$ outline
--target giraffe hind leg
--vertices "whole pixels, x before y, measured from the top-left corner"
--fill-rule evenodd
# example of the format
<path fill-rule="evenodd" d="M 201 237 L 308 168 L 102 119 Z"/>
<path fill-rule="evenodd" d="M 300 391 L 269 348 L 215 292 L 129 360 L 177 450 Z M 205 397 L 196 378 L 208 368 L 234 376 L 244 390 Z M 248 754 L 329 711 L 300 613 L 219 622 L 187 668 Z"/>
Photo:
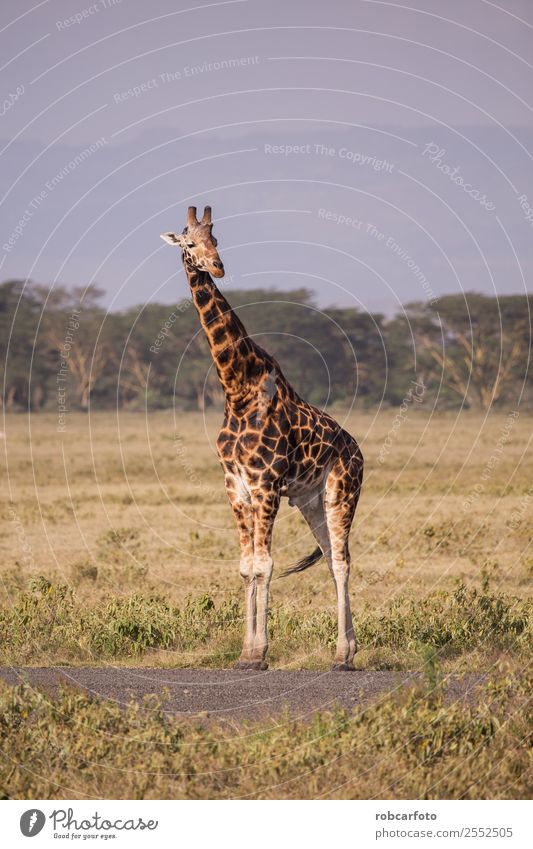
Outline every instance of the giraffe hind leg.
<path fill-rule="evenodd" d="M 359 497 L 362 480 L 362 456 L 348 453 L 346 457 L 341 455 L 331 469 L 326 482 L 325 496 L 325 510 L 330 546 L 330 556 L 328 562 L 335 585 L 337 598 L 338 635 L 333 671 L 350 671 L 354 670 L 353 661 L 356 650 L 356 643 L 350 606 L 349 591 L 350 558 L 349 547 L 349 535 Z"/>
<path fill-rule="evenodd" d="M 353 660 L 356 648 L 348 594 L 349 558 L 347 544 L 347 538 L 356 506 L 346 505 L 340 502 L 326 507 L 323 497 L 318 498 L 300 497 L 296 502 L 303 517 L 309 526 L 325 557 L 335 585 L 337 599 L 338 635 L 335 659 L 332 669 L 336 671 L 354 671 Z M 341 561 L 337 555 L 340 547 L 342 551 Z M 330 499 L 334 491 L 330 484 Z M 339 528 L 341 543 L 339 548 Z"/>
<path fill-rule="evenodd" d="M 318 545 L 318 549 L 300 562 L 283 574 L 290 574 L 307 568 L 324 556 L 328 559 L 330 551 L 330 544 L 329 535 L 324 505 L 324 499 L 323 490 L 293 498 L 294 505 L 297 506 L 304 519 L 308 525 Z"/>

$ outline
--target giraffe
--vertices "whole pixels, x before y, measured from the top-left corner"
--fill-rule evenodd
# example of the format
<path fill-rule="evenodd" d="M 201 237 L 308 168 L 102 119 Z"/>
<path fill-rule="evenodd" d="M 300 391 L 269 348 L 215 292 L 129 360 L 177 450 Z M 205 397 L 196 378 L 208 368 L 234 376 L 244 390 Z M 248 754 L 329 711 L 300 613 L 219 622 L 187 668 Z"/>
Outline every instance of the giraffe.
<path fill-rule="evenodd" d="M 243 649 L 235 668 L 261 670 L 267 669 L 268 634 L 267 625 L 269 590 L 273 569 L 271 549 L 273 527 L 282 497 L 288 497 L 290 506 L 298 506 L 318 545 L 313 552 L 281 575 L 285 576 L 303 571 L 325 556 L 335 585 L 337 601 L 338 633 L 333 670 L 352 671 L 356 646 L 348 590 L 350 563 L 348 537 L 359 498 L 363 475 L 363 458 L 357 442 L 328 414 L 304 401 L 285 378 L 277 361 L 253 340 L 212 279 L 223 277 L 225 272 L 212 231 L 212 208 L 206 206 L 201 221 L 197 219 L 195 207 L 189 207 L 187 224 L 181 234 L 166 232 L 160 238 L 182 250 L 182 259 L 196 309 L 207 338 L 216 370 L 225 394 L 224 420 L 217 442 L 218 455 L 223 469 L 226 492 L 236 521 L 240 543 L 240 574 L 244 582 L 245 602 L 245 629 Z"/>

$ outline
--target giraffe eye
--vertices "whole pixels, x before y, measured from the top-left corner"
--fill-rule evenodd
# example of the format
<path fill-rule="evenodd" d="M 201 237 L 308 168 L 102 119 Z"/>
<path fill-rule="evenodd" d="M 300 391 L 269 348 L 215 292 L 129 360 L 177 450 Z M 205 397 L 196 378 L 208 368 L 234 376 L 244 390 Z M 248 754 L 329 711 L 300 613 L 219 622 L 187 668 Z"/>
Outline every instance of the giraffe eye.
<path fill-rule="evenodd" d="M 195 243 L 190 241 L 189 240 L 186 244 L 187 247 L 189 248 L 193 248 L 195 245 Z"/>

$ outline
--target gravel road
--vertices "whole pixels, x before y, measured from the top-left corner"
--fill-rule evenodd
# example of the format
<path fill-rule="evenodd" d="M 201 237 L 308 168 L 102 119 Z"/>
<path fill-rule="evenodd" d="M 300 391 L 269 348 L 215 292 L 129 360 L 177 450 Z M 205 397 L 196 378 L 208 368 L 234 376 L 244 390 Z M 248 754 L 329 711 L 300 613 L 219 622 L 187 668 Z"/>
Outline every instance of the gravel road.
<path fill-rule="evenodd" d="M 90 693 L 125 704 L 132 698 L 140 701 L 147 694 L 166 695 L 165 708 L 169 713 L 189 715 L 208 715 L 213 719 L 256 718 L 274 716 L 288 706 L 294 715 L 304 718 L 317 709 L 328 710 L 337 704 L 349 709 L 376 700 L 383 695 L 413 684 L 419 679 L 416 673 L 383 671 L 325 672 L 271 670 L 263 672 L 194 669 L 98 668 L 57 667 L 51 668 L 20 668 L 0 667 L 0 678 L 10 684 L 27 682 L 39 689 L 54 693 L 59 684 L 69 684 Z M 476 687 L 484 678 L 476 673 L 459 678 L 452 676 L 445 680 L 445 692 L 448 699 L 474 698 Z"/>

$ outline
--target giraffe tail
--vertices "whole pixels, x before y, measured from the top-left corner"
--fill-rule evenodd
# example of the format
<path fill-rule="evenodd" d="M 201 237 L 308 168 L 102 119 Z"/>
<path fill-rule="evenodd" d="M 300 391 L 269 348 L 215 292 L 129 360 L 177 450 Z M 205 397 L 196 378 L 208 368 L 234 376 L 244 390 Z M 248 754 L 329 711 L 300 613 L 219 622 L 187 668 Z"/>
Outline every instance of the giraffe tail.
<path fill-rule="evenodd" d="M 323 556 L 322 548 L 317 547 L 313 552 L 299 561 L 294 565 L 279 575 L 280 578 L 288 576 L 305 570 L 317 563 Z"/>

